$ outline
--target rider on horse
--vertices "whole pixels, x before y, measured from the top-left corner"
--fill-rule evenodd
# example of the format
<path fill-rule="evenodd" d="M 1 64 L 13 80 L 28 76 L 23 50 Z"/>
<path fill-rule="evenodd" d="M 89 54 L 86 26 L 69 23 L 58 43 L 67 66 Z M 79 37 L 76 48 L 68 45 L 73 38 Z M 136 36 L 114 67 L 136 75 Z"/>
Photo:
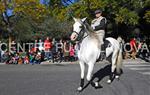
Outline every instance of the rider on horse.
<path fill-rule="evenodd" d="M 101 59 L 99 60 L 103 60 L 104 59 L 106 55 L 105 52 L 104 42 L 103 39 L 104 41 L 105 31 L 107 21 L 105 17 L 102 16 L 102 10 L 96 10 L 95 13 L 96 18 L 93 20 L 92 19 L 91 26 L 95 32 L 98 37 L 99 43 L 100 41 L 100 46 L 99 46 L 101 50 Z"/>

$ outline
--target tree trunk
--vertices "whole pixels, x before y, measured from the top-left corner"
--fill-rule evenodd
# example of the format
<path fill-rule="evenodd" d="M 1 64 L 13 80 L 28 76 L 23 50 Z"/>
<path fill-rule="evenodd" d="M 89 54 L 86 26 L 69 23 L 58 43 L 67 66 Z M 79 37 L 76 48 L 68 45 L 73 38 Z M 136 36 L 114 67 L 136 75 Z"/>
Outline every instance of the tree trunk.
<path fill-rule="evenodd" d="M 9 53 L 12 53 L 10 52 L 11 46 L 12 38 L 10 34 L 9 37 Z"/>

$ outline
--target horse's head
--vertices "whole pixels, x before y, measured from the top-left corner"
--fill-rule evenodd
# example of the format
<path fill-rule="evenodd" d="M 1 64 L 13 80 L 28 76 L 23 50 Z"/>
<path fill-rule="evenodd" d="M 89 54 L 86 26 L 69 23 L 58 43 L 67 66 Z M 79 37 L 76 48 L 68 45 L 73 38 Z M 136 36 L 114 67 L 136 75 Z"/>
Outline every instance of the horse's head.
<path fill-rule="evenodd" d="M 84 23 L 86 19 L 86 18 L 81 19 L 73 18 L 75 22 L 73 25 L 73 33 L 72 33 L 70 38 L 71 38 L 72 41 L 75 41 L 81 33 L 84 28 Z"/>

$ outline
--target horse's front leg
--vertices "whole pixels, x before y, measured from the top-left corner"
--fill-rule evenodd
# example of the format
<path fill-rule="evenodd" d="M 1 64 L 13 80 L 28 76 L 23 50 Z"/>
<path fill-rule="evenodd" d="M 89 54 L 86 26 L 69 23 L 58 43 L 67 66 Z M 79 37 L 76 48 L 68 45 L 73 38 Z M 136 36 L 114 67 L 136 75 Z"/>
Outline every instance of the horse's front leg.
<path fill-rule="evenodd" d="M 84 83 L 84 77 L 85 67 L 85 63 L 80 61 L 79 64 L 80 64 L 81 74 L 81 78 L 80 85 L 77 90 L 80 91 L 84 90 L 83 89 Z"/>
<path fill-rule="evenodd" d="M 92 75 L 94 67 L 95 62 L 94 64 L 94 62 L 90 62 L 89 64 L 88 62 L 88 66 L 87 79 L 88 83 L 92 85 L 92 86 L 95 85 L 92 81 Z"/>
<path fill-rule="evenodd" d="M 92 76 L 93 69 L 94 67 L 94 63 L 89 63 L 88 66 L 87 78 L 87 82 L 88 80 L 90 83 Z"/>
<path fill-rule="evenodd" d="M 92 62 L 88 64 L 88 71 L 87 76 L 87 80 L 89 83 L 90 84 L 96 88 L 100 88 L 103 87 L 99 84 L 98 80 L 97 82 L 93 82 L 92 75 L 94 67 L 94 64 L 96 63 Z"/>

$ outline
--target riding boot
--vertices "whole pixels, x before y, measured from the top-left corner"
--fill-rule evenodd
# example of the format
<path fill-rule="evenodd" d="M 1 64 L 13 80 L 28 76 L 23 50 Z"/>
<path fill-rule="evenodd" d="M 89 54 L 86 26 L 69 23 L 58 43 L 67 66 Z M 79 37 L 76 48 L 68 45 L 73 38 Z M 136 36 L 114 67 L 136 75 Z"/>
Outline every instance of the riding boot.
<path fill-rule="evenodd" d="M 101 46 L 101 55 L 100 59 L 101 61 L 105 59 L 106 59 L 106 54 L 105 45 L 103 43 Z"/>

